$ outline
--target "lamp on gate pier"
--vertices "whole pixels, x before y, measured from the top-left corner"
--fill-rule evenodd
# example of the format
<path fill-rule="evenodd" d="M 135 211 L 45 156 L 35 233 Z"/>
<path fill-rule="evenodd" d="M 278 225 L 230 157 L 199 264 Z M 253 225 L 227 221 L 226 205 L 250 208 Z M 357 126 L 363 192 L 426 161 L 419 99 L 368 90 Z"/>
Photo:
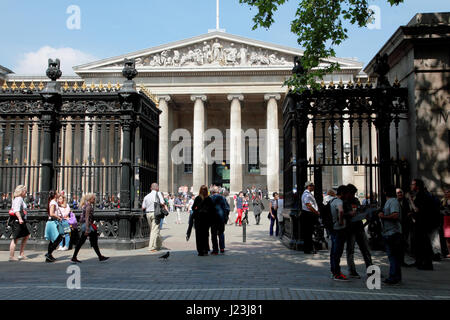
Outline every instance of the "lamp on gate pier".
<path fill-rule="evenodd" d="M 318 157 L 321 162 L 322 162 L 323 158 L 324 151 L 324 147 L 322 143 L 319 143 L 316 147 L 316 152 Z"/>
<path fill-rule="evenodd" d="M 349 155 L 351 151 L 351 146 L 349 142 L 346 142 L 344 145 L 344 152 L 346 156 L 346 163 L 348 164 L 349 159 Z"/>

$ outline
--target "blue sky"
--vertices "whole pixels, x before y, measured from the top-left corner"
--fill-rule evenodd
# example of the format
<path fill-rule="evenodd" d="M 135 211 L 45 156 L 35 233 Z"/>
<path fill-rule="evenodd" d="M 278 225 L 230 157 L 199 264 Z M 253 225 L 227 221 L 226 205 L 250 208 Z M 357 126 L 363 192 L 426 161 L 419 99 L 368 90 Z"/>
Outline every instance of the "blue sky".
<path fill-rule="evenodd" d="M 215 27 L 216 0 L 132 0 L 128 1 L 104 0 L 48 0 L 34 1 L 0 0 L 1 31 L 0 50 L 0 64 L 22 74 L 26 73 L 31 74 L 46 70 L 46 56 L 59 54 L 66 74 L 72 65 L 110 57 L 204 34 Z M 406 25 L 417 12 L 429 12 L 450 11 L 450 2 L 446 0 L 405 0 L 404 4 L 391 8 L 385 0 L 372 0 L 371 4 L 378 5 L 381 10 L 381 28 L 371 30 L 354 26 L 349 27 L 349 39 L 336 49 L 337 57 L 355 57 L 366 65 L 400 25 Z M 239 4 L 239 0 L 220 0 L 220 27 L 225 28 L 228 33 L 300 49 L 295 36 L 290 31 L 290 22 L 293 18 L 298 0 L 291 0 L 280 8 L 275 17 L 275 23 L 269 30 L 263 29 L 252 30 L 252 18 L 256 11 L 245 5 Z M 78 5 L 81 11 L 81 30 L 69 30 L 65 24 L 71 14 L 65 12 L 70 5 Z"/>

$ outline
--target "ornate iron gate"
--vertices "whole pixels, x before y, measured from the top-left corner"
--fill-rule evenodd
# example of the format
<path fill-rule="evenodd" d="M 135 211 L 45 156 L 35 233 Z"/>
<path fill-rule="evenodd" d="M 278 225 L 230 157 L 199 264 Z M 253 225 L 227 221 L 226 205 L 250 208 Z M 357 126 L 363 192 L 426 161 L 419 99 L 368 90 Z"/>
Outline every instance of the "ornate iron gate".
<path fill-rule="evenodd" d="M 76 82 L 70 87 L 66 82 L 63 87 L 57 80 L 61 75 L 58 61 L 49 61 L 47 76 L 52 80 L 45 86 L 41 83 L 37 88 L 32 81 L 29 86 L 4 83 L 0 90 L 0 195 L 0 249 L 7 249 L 9 245 L 10 231 L 6 223 L 14 189 L 17 185 L 26 184 L 28 191 L 27 201 L 30 208 L 29 218 L 33 230 L 30 245 L 39 247 L 45 245 L 44 230 L 47 217 L 47 195 L 50 190 L 64 190 L 71 206 L 81 198 L 82 194 L 92 192 L 97 195 L 96 213 L 101 241 L 106 245 L 121 249 L 142 248 L 148 240 L 149 228 L 140 208 L 143 198 L 149 191 L 152 182 L 157 181 L 159 110 L 145 90 L 137 91 L 133 79 L 137 74 L 133 61 L 125 61 L 124 75 L 127 79 L 123 85 L 80 85 Z"/>
<path fill-rule="evenodd" d="M 320 90 L 306 90 L 301 93 L 288 93 L 283 105 L 284 131 L 284 190 L 287 213 L 285 213 L 287 222 L 284 239 L 292 249 L 300 249 L 303 245 L 299 216 L 301 209 L 301 197 L 306 181 L 314 181 L 315 187 L 314 194 L 318 204 L 323 204 L 323 192 L 342 184 L 347 184 L 352 180 L 359 179 L 359 185 L 363 185 L 360 196 L 369 198 L 371 203 L 384 202 L 383 188 L 390 184 L 405 188 L 409 186 L 409 170 L 406 161 L 399 158 L 399 122 L 405 120 L 408 112 L 406 102 L 407 92 L 406 88 L 400 88 L 397 80 L 392 87 L 385 75 L 389 69 L 386 61 L 378 57 L 378 85 L 375 89 L 370 82 L 365 84 L 349 82 L 345 85 L 341 80 L 336 86 L 332 81 L 327 87 L 323 82 Z"/>

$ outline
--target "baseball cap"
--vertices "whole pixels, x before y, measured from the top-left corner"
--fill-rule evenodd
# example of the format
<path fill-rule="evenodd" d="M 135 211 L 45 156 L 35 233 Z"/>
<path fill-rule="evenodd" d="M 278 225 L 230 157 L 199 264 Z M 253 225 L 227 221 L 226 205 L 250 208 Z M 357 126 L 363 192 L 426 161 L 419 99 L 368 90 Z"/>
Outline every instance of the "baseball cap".
<path fill-rule="evenodd" d="M 307 181 L 304 186 L 306 188 L 311 185 L 314 185 L 314 182 L 310 181 Z"/>

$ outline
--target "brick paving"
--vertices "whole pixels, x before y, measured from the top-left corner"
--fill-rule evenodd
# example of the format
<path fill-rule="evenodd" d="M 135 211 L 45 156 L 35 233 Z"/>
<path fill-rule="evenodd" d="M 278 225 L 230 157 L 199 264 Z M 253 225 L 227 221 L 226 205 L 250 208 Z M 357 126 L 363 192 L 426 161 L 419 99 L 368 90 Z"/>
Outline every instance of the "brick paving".
<path fill-rule="evenodd" d="M 231 225 L 226 226 L 226 254 L 217 256 L 198 257 L 195 250 L 195 235 L 186 243 L 187 214 L 183 214 L 183 224 L 175 224 L 176 215 L 171 215 L 161 231 L 166 249 L 151 255 L 146 248 L 132 251 L 101 250 L 103 254 L 112 258 L 108 261 L 100 263 L 87 242 L 79 254 L 81 274 L 81 289 L 68 290 L 66 283 L 69 276 L 66 272 L 73 251 L 54 252 L 57 262 L 50 264 L 44 263 L 44 252 L 25 252 L 32 259 L 13 263 L 8 262 L 8 252 L 0 252 L 0 288 L 3 299 L 51 299 L 160 300 L 336 300 L 450 300 L 450 259 L 435 263 L 435 271 L 419 271 L 414 268 L 403 269 L 403 285 L 392 287 L 382 286 L 381 290 L 368 290 L 366 284 L 366 277 L 352 280 L 346 283 L 336 282 L 330 279 L 329 264 L 329 253 L 325 250 L 314 256 L 290 250 L 283 246 L 278 239 L 268 236 L 268 219 L 261 219 L 262 225 L 255 226 L 253 217 L 250 213 L 250 224 L 247 228 L 247 243 L 242 243 L 242 228 Z M 373 252 L 375 265 L 379 265 L 384 275 L 388 274 L 388 263 L 384 252 Z M 363 276 L 365 269 L 361 256 L 357 252 L 356 261 L 358 272 Z M 161 261 L 158 257 L 167 251 L 172 253 L 167 261 Z M 346 265 L 345 258 L 341 262 L 345 274 Z"/>

